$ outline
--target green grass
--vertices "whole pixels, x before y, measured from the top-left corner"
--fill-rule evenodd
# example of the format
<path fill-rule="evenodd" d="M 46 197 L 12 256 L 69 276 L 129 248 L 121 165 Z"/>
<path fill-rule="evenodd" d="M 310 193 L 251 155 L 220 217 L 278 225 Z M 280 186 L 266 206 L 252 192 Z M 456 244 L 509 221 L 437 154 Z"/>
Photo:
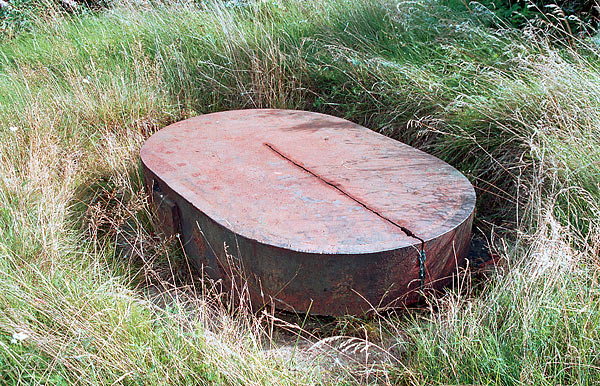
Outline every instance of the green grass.
<path fill-rule="evenodd" d="M 468 10 L 462 1 L 432 0 L 421 2 L 357 1 L 303 2 L 279 0 L 232 6 L 223 3 L 192 5 L 118 6 L 101 13 L 32 20 L 33 30 L 3 39 L 0 50 L 0 380 L 9 384 L 360 384 L 378 382 L 409 384 L 596 384 L 600 378 L 600 308 L 597 278 L 600 243 L 600 70 L 597 39 L 579 39 L 572 48 L 555 44 L 544 33 L 503 29 L 490 13 Z M 437 155 L 466 173 L 478 190 L 478 225 L 501 257 L 501 268 L 483 280 L 472 280 L 469 271 L 461 275 L 461 284 L 440 299 L 431 299 L 431 311 L 397 313 L 367 321 L 340 319 L 328 333 L 377 338 L 387 330 L 405 351 L 400 361 L 377 368 L 354 367 L 333 375 L 314 365 L 308 369 L 262 348 L 277 321 L 230 303 L 189 271 L 175 240 L 167 243 L 156 236 L 141 181 L 138 152 L 144 139 L 166 124 L 202 113 L 249 107 L 295 108 L 323 112 L 344 117 Z M 26 339 L 10 343 L 16 333 L 25 333 Z"/>

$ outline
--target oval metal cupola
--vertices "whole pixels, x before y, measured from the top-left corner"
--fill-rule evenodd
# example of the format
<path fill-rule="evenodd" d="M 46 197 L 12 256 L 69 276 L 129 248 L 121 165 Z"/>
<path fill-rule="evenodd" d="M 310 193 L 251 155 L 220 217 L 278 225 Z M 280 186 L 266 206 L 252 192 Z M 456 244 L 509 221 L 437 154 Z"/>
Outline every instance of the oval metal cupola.
<path fill-rule="evenodd" d="M 141 148 L 141 156 L 147 188 L 160 217 L 159 221 L 166 233 L 179 233 L 186 253 L 195 266 L 211 277 L 229 282 L 237 277 L 246 281 L 252 303 L 258 306 L 272 303 L 280 309 L 324 315 L 362 314 L 376 308 L 398 307 L 418 301 L 421 287 L 436 288 L 446 285 L 468 252 L 476 196 L 472 185 L 458 170 L 433 156 L 346 120 L 322 114 L 290 110 L 256 109 L 206 114 L 170 125 L 152 135 Z"/>

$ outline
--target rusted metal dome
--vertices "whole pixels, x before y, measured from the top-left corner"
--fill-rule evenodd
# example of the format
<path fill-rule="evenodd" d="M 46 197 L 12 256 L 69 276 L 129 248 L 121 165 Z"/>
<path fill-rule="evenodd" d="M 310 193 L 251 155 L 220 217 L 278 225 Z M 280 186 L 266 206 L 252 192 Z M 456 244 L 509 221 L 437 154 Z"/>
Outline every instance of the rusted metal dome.
<path fill-rule="evenodd" d="M 360 314 L 374 308 L 395 307 L 418 301 L 421 278 L 427 287 L 437 288 L 446 284 L 468 252 L 475 201 L 474 188 L 461 173 L 438 158 L 343 119 L 311 112 L 267 109 L 230 111 L 204 115 L 170 125 L 151 136 L 140 150 L 146 182 L 166 233 L 180 233 L 188 257 L 211 278 L 231 281 L 233 272 L 240 272 L 246 279 L 253 304 L 273 303 L 281 309 L 327 315 Z"/>

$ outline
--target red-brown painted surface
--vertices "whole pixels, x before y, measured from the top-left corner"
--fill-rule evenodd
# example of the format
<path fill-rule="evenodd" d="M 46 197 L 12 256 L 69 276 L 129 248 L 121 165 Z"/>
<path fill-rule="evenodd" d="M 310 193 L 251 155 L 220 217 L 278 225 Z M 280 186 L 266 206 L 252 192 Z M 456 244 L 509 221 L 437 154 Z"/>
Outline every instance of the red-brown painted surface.
<path fill-rule="evenodd" d="M 241 110 L 203 115 L 170 125 L 151 136 L 140 150 L 146 181 L 153 198 L 165 196 L 176 206 L 155 203 L 164 216 L 176 215 L 165 228 L 180 232 L 188 256 L 211 277 L 228 281 L 234 270 L 247 280 L 253 304 L 272 303 L 283 309 L 329 315 L 360 314 L 374 308 L 394 307 L 418 301 L 420 238 L 425 241 L 427 286 L 436 288 L 445 285 L 467 254 L 475 203 L 475 193 L 469 181 L 457 170 L 435 157 L 345 120 L 321 114 L 289 110 Z M 233 257 L 227 258 L 224 245 Z"/>

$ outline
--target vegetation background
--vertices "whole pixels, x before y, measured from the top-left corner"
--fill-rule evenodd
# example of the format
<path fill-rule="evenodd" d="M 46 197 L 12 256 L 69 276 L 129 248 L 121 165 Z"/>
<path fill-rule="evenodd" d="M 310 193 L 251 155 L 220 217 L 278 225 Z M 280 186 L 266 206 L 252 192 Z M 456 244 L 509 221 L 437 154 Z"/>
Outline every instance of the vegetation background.
<path fill-rule="evenodd" d="M 69 385 L 308 384 L 598 385 L 600 378 L 600 287 L 598 283 L 600 243 L 600 39 L 594 32 L 598 13 L 596 2 L 542 2 L 435 0 L 333 0 L 325 2 L 290 0 L 182 2 L 171 1 L 97 2 L 14 0 L 0 3 L 0 383 Z M 145 138 L 166 124 L 202 113 L 248 107 L 297 108 L 341 116 L 439 156 L 462 171 L 473 182 L 479 196 L 475 233 L 486 239 L 495 258 L 495 268 L 484 272 L 467 267 L 459 276 L 458 284 L 422 307 L 366 318 L 319 319 L 250 312 L 245 302 L 232 302 L 208 281 L 190 271 L 176 239 L 163 241 L 157 234 L 142 186 L 138 152 Z M 316 345 L 329 347 L 334 362 L 309 355 Z M 277 347 L 286 333 L 292 333 L 291 354 Z M 299 343 L 306 338 L 313 343 L 307 348 Z M 367 358 L 391 353 L 374 362 Z M 366 360 L 353 360 L 358 351 Z"/>

